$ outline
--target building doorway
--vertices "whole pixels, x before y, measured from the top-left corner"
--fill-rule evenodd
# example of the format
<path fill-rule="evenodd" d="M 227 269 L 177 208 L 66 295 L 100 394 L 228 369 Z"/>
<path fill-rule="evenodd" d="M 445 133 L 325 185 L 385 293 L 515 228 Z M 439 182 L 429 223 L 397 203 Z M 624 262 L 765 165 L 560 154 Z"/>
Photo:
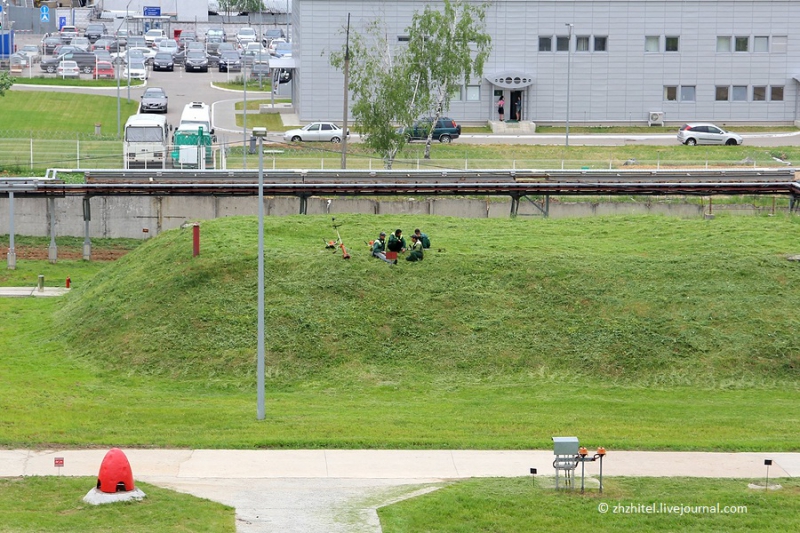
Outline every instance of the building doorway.
<path fill-rule="evenodd" d="M 524 119 L 524 110 L 523 91 L 510 91 L 510 105 L 507 112 L 508 116 L 508 120 L 519 122 Z"/>

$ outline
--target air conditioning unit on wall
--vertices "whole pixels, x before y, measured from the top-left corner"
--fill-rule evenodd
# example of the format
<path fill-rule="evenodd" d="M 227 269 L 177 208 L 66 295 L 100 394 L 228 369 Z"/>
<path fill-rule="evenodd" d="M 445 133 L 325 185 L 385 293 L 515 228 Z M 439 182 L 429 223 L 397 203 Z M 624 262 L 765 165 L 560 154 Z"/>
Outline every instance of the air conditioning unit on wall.
<path fill-rule="evenodd" d="M 651 126 L 655 125 L 664 126 L 665 118 L 665 113 L 660 111 L 651 111 L 648 115 L 648 125 Z"/>

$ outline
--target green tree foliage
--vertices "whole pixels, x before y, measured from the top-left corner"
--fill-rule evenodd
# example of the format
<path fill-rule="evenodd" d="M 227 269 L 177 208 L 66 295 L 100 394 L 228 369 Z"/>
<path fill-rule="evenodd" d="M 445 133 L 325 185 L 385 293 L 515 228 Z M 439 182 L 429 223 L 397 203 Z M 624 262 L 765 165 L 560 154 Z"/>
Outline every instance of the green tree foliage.
<path fill-rule="evenodd" d="M 13 84 L 13 80 L 8 72 L 0 72 L 0 97 L 5 96 L 5 91 L 9 89 Z"/>
<path fill-rule="evenodd" d="M 355 120 L 355 127 L 360 133 L 363 143 L 383 157 L 386 168 L 390 168 L 397 154 L 407 142 L 406 137 L 397 131 L 396 124 L 410 124 L 423 108 L 421 104 L 418 74 L 411 69 L 404 49 L 392 45 L 387 38 L 387 31 L 381 21 L 374 21 L 366 25 L 363 32 L 351 32 L 349 47 L 349 81 L 348 86 L 352 99 L 351 113 Z M 342 71 L 345 67 L 346 44 L 340 52 L 331 52 L 330 63 Z"/>
<path fill-rule="evenodd" d="M 264 11 L 264 7 L 263 0 L 229 0 L 227 3 L 231 5 L 232 8 L 241 12 L 254 13 L 258 13 Z"/>
<path fill-rule="evenodd" d="M 491 39 L 486 30 L 485 18 L 488 4 L 476 5 L 460 0 L 445 0 L 441 11 L 428 4 L 422 13 L 415 14 L 408 32 L 409 36 L 408 54 L 409 66 L 425 93 L 424 99 L 429 114 L 434 117 L 434 126 L 444 110 L 449 109 L 451 98 L 461 85 L 482 76 L 484 65 L 491 51 Z M 430 158 L 430 147 L 433 133 L 429 131 L 424 158 Z"/>

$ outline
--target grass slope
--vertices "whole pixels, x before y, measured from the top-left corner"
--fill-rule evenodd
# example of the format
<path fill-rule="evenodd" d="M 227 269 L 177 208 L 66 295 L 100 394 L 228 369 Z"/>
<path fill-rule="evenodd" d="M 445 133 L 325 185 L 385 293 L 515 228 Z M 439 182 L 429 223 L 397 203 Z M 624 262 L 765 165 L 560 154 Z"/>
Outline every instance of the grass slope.
<path fill-rule="evenodd" d="M 796 531 L 800 528 L 800 482 L 792 479 L 781 479 L 782 490 L 766 493 L 748 488 L 748 480 L 729 480 L 685 478 L 605 478 L 603 495 L 591 489 L 583 495 L 577 492 L 551 490 L 552 480 L 539 480 L 534 487 L 530 478 L 510 479 L 475 479 L 457 483 L 429 494 L 378 509 L 384 533 L 411 532 L 415 531 L 472 533 L 489 531 L 522 533 L 571 531 L 580 532 L 647 532 L 680 531 L 705 532 Z M 647 511 L 647 505 L 658 511 Z"/>
<path fill-rule="evenodd" d="M 41 533 L 52 532 L 79 531 L 86 533 L 116 531 L 139 532 L 201 532 L 218 533 L 235 531 L 235 517 L 233 508 L 221 504 L 139 482 L 135 484 L 148 496 L 139 502 L 129 502 L 94 506 L 85 503 L 81 500 L 96 483 L 96 478 L 76 477 L 35 477 L 0 479 L 0 532 L 36 531 Z"/>
<path fill-rule="evenodd" d="M 202 222 L 202 255 L 191 259 L 191 231 L 175 230 L 148 241 L 95 275 L 88 271 L 73 275 L 74 291 L 64 299 L 0 299 L 0 334 L 0 444 L 8 446 L 93 445 L 234 448 L 550 448 L 552 435 L 578 434 L 583 442 L 615 449 L 798 450 L 798 345 L 794 337 L 800 270 L 784 257 L 796 251 L 796 218 L 719 218 L 709 221 L 643 217 L 573 220 L 462 220 L 433 217 L 346 216 L 340 231 L 354 258 L 347 261 L 323 248 L 323 240 L 335 237 L 327 217 L 268 218 L 266 222 L 267 330 L 267 421 L 255 421 L 256 282 L 256 218 L 250 217 Z M 422 263 L 391 266 L 371 258 L 363 241 L 383 230 L 419 225 L 432 236 L 433 248 Z"/>

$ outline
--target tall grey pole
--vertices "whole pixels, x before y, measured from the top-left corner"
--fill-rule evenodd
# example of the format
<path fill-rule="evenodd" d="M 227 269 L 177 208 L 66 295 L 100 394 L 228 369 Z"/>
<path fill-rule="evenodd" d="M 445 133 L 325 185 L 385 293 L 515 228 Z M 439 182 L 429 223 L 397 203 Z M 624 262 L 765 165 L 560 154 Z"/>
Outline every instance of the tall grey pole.
<path fill-rule="evenodd" d="M 341 168 L 346 169 L 347 142 L 348 120 L 348 96 L 349 74 L 349 63 L 350 59 L 349 48 L 349 37 L 350 15 L 348 12 L 346 34 L 346 42 L 344 62 L 344 76 L 343 115 L 342 138 Z"/>
<path fill-rule="evenodd" d="M 9 191 L 9 244 L 9 248 L 7 254 L 7 268 L 11 270 L 16 270 L 15 238 L 14 219 L 14 195 L 13 191 Z"/>
<path fill-rule="evenodd" d="M 247 152 L 247 91 L 246 87 L 247 83 L 246 62 L 244 55 L 242 57 L 242 66 L 243 80 L 244 96 L 243 119 L 243 168 L 247 169 L 247 158 L 246 160 Z"/>
<path fill-rule="evenodd" d="M 566 125 L 565 146 L 569 147 L 569 133 L 570 111 L 570 89 L 571 67 L 571 44 L 573 29 L 573 23 L 566 23 L 565 25 L 569 28 L 568 39 L 568 58 L 566 100 Z"/>
<path fill-rule="evenodd" d="M 259 136 L 259 159 L 258 192 L 259 214 L 258 241 L 258 335 L 257 358 L 257 419 L 262 421 L 265 417 L 265 374 L 264 303 L 264 292 L 265 288 L 264 275 L 264 215 L 263 192 L 263 136 Z"/>
<path fill-rule="evenodd" d="M 127 59 L 126 63 L 127 67 L 127 99 L 129 103 L 130 101 L 130 57 L 128 52 L 129 48 L 126 44 L 126 55 Z M 126 34 L 128 35 L 128 39 L 130 39 L 129 24 L 129 15 L 128 8 L 132 0 L 130 0 L 126 6 Z"/>

